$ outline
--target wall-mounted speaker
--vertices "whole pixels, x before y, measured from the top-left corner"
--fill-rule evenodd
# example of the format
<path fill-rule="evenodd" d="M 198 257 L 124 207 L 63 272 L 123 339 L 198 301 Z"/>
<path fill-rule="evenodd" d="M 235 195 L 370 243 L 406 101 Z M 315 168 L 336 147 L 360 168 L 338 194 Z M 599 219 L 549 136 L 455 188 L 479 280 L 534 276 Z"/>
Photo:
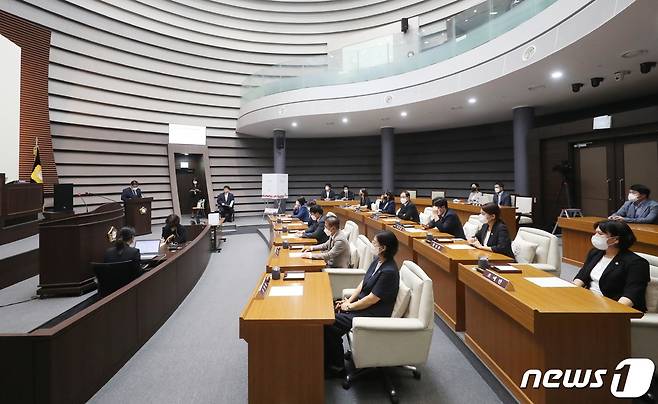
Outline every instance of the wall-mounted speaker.
<path fill-rule="evenodd" d="M 71 211 L 73 208 L 73 184 L 54 184 L 54 211 L 58 212 L 65 211 Z"/>
<path fill-rule="evenodd" d="M 407 32 L 409 27 L 408 18 L 402 18 L 401 21 L 401 32 L 405 33 Z"/>

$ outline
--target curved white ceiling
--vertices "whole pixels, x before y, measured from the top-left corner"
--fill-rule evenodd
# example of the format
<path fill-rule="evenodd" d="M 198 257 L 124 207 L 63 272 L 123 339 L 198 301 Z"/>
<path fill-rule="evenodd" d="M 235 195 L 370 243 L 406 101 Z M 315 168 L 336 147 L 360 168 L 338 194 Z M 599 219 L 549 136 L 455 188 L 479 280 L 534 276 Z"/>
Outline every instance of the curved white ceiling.
<path fill-rule="evenodd" d="M 658 59 L 658 10 L 653 0 L 621 1 L 599 0 L 560 0 L 530 21 L 472 51 L 440 63 L 397 76 L 360 83 L 302 89 L 263 97 L 242 106 L 238 123 L 238 132 L 260 136 L 271 136 L 273 128 L 284 128 L 291 137 L 322 136 L 341 136 L 377 134 L 382 126 L 394 126 L 399 133 L 479 124 L 510 119 L 513 107 L 524 105 L 536 106 L 539 115 L 653 93 L 658 86 L 658 72 L 640 75 L 639 62 Z M 576 95 L 571 92 L 570 82 L 589 82 L 589 78 L 599 76 L 607 78 L 596 90 L 588 85 Z M 624 59 L 619 55 L 635 48 L 648 50 L 640 59 Z M 535 56 L 525 63 L 520 55 L 531 44 L 537 48 Z M 628 69 L 633 73 L 617 83 L 613 78 L 613 72 Z M 555 69 L 564 73 L 562 80 L 552 80 L 549 76 Z M 478 102 L 471 105 L 465 101 L 473 96 Z M 342 124 L 341 118 L 349 116 L 349 124 Z M 399 115 L 402 111 L 407 113 L 405 119 Z M 298 127 L 290 127 L 294 120 Z"/>

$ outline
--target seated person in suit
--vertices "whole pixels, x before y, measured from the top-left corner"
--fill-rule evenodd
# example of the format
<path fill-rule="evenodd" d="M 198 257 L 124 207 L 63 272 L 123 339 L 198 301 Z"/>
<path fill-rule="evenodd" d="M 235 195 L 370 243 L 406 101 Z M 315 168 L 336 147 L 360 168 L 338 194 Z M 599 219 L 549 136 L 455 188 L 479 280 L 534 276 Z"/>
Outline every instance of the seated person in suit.
<path fill-rule="evenodd" d="M 350 297 L 337 302 L 335 306 L 336 313 L 334 325 L 324 325 L 325 362 L 325 374 L 338 375 L 344 374 L 344 354 L 342 342 L 342 336 L 351 329 L 353 317 L 390 317 L 393 311 L 398 292 L 400 279 L 399 270 L 394 260 L 395 255 L 398 250 L 398 240 L 392 232 L 386 230 L 376 234 L 372 241 L 376 256 L 375 260 L 371 263 L 363 279 Z"/>
<path fill-rule="evenodd" d="M 452 210 L 448 208 L 448 201 L 444 198 L 440 198 L 435 200 L 433 204 L 431 220 L 425 228 L 429 229 L 431 228 L 435 228 L 444 233 L 449 233 L 455 237 L 465 239 L 462 224 L 457 214 Z"/>
<path fill-rule="evenodd" d="M 647 286 L 650 280 L 649 265 L 648 261 L 629 250 L 636 239 L 630 227 L 625 222 L 614 220 L 604 220 L 593 225 L 596 231 L 591 240 L 594 247 L 588 254 L 582 267 L 572 282 L 578 286 L 587 288 L 595 293 L 612 299 L 643 312 L 647 311 L 645 296 Z"/>
<path fill-rule="evenodd" d="M 121 199 L 124 203 L 125 202 L 130 199 L 137 198 L 141 198 L 142 194 L 138 181 L 134 180 L 131 181 L 131 186 L 126 188 L 122 190 Z"/>
<path fill-rule="evenodd" d="M 292 217 L 297 218 L 304 222 L 308 222 L 310 217 L 309 209 L 306 205 L 306 199 L 303 197 L 299 197 L 296 201 L 295 205 L 293 209 Z"/>
<path fill-rule="evenodd" d="M 368 207 L 366 208 L 370 209 L 372 203 L 369 197 L 368 192 L 365 188 L 359 190 L 359 206 L 364 207 Z"/>
<path fill-rule="evenodd" d="M 617 212 L 613 213 L 608 219 L 621 220 L 628 223 L 658 224 L 658 202 L 649 199 L 650 193 L 650 188 L 640 184 L 633 184 L 629 190 L 628 199 Z"/>
<path fill-rule="evenodd" d="M 320 198 L 322 200 L 335 200 L 336 198 L 336 194 L 332 189 L 332 188 L 331 184 L 327 183 L 323 192 L 321 193 Z"/>
<path fill-rule="evenodd" d="M 508 230 L 506 226 L 500 219 L 500 207 L 494 202 L 485 204 L 481 207 L 480 220 L 484 223 L 482 227 L 475 237 L 470 239 L 469 242 L 473 247 L 483 250 L 501 254 L 514 258 L 511 246 L 511 242 Z"/>
<path fill-rule="evenodd" d="M 327 267 L 334 268 L 348 268 L 350 263 L 350 247 L 346 236 L 340 230 L 340 220 L 336 217 L 332 216 L 325 219 L 324 232 L 328 236 L 328 240 L 321 244 L 306 247 L 301 251 L 306 253 L 306 258 L 317 259 L 322 259 L 326 261 Z M 317 254 L 313 252 L 318 251 Z"/>
<path fill-rule="evenodd" d="M 481 203 L 482 193 L 480 192 L 479 185 L 478 183 L 472 183 L 470 188 L 471 190 L 468 198 L 467 203 L 472 204 L 476 204 L 476 205 Z"/>
<path fill-rule="evenodd" d="M 396 210 L 395 199 L 393 194 L 389 191 L 382 195 L 378 204 L 377 208 L 380 212 L 395 215 Z"/>
<path fill-rule="evenodd" d="M 231 189 L 229 185 L 225 185 L 223 188 L 223 193 L 219 194 L 217 198 L 217 206 L 221 217 L 225 218 L 229 222 L 233 220 L 234 207 L 235 199 L 234 194 L 231 193 L 230 190 Z"/>
<path fill-rule="evenodd" d="M 354 194 L 351 190 L 350 192 L 348 185 L 344 185 L 343 188 L 343 192 L 340 193 L 338 197 L 339 199 L 346 200 L 354 200 Z"/>
<path fill-rule="evenodd" d="M 400 219 L 413 221 L 418 223 L 420 220 L 419 213 L 415 204 L 412 203 L 410 199 L 410 194 L 407 190 L 400 193 L 400 201 L 401 205 L 399 209 L 396 214 Z"/>
<path fill-rule="evenodd" d="M 317 205 L 313 205 L 310 209 L 310 215 L 314 221 L 313 225 L 308 227 L 305 231 L 299 235 L 303 238 L 315 238 L 318 243 L 324 243 L 328 238 L 324 231 L 326 217 L 323 214 L 323 210 L 321 206 Z"/>
<path fill-rule="evenodd" d="M 103 263 L 112 263 L 129 261 L 134 263 L 135 269 L 137 273 L 141 272 L 140 261 L 140 253 L 139 249 L 132 247 L 134 241 L 135 233 L 134 229 L 130 227 L 124 227 L 120 229 L 114 242 L 114 246 L 106 250 L 104 256 Z"/>
<path fill-rule="evenodd" d="M 504 191 L 504 186 L 502 182 L 497 182 L 494 187 L 494 197 L 493 202 L 500 206 L 512 206 L 511 197 L 509 192 Z"/>
<path fill-rule="evenodd" d="M 180 217 L 175 214 L 170 214 L 166 219 L 165 225 L 162 229 L 162 242 L 167 243 L 183 243 L 187 241 L 187 235 L 185 227 L 180 224 Z"/>

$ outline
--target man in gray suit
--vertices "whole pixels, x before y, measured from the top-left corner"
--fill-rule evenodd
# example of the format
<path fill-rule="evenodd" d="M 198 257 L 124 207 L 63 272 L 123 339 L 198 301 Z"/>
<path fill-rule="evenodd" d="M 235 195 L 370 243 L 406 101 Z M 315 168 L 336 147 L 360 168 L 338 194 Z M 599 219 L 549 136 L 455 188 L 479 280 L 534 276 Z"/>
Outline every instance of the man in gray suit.
<path fill-rule="evenodd" d="M 338 218 L 334 216 L 328 216 L 325 221 L 325 225 L 324 230 L 329 238 L 327 241 L 321 244 L 307 247 L 302 250 L 306 255 L 307 258 L 318 259 L 322 259 L 326 261 L 327 267 L 334 268 L 348 268 L 350 261 L 350 247 L 347 237 L 339 230 L 340 222 Z M 312 251 L 318 251 L 316 254 Z"/>
<path fill-rule="evenodd" d="M 638 184 L 633 184 L 629 190 L 628 199 L 619 210 L 611 215 L 608 219 L 618 220 L 622 220 L 628 223 L 658 224 L 658 202 L 649 199 L 650 193 L 650 189 L 644 185 Z"/>

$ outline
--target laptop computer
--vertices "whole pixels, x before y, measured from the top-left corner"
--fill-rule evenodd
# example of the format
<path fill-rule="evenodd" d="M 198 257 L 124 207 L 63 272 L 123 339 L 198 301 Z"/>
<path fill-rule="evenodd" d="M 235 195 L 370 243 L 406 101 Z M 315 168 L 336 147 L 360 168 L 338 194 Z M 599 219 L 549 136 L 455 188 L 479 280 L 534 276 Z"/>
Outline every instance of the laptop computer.
<path fill-rule="evenodd" d="M 160 242 L 159 238 L 154 240 L 137 240 L 134 247 L 140 250 L 140 261 L 146 261 L 151 260 L 159 255 L 159 250 Z"/>

